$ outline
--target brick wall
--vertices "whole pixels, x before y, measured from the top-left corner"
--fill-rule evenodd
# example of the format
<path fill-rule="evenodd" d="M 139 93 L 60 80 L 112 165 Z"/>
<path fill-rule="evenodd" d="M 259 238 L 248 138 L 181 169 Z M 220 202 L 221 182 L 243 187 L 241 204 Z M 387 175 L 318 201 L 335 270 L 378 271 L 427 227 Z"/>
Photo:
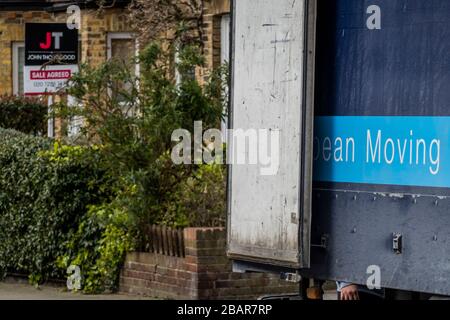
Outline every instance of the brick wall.
<path fill-rule="evenodd" d="M 196 228 L 184 229 L 185 257 L 183 258 L 151 253 L 141 253 L 137 252 L 128 254 L 125 265 L 122 271 L 120 282 L 120 292 L 124 293 L 149 296 L 161 298 L 178 299 L 253 299 L 270 294 L 289 294 L 298 292 L 298 285 L 282 281 L 275 275 L 259 273 L 233 273 L 231 269 L 231 262 L 226 256 L 226 238 L 224 229 Z"/>
<path fill-rule="evenodd" d="M 82 27 L 80 31 L 82 42 L 82 61 L 93 66 L 99 65 L 107 60 L 107 36 L 109 32 L 132 32 L 127 19 L 127 14 L 125 10 L 121 9 L 110 9 L 100 13 L 93 11 L 85 11 L 82 16 Z"/>
<path fill-rule="evenodd" d="M 203 41 L 205 51 L 206 65 L 205 69 L 200 69 L 198 75 L 201 79 L 208 76 L 209 71 L 221 65 L 221 45 L 220 41 L 221 35 L 221 31 L 220 27 L 222 15 L 229 14 L 231 9 L 230 4 L 230 0 L 209 0 L 205 2 L 205 13 L 203 19 L 203 28 L 204 32 Z"/>
<path fill-rule="evenodd" d="M 0 12 L 0 90 L 0 94 L 12 93 L 12 47 L 14 42 L 20 42 L 24 41 L 25 34 L 25 28 L 24 26 L 26 22 L 41 22 L 58 21 L 55 17 L 48 13 L 44 12 L 30 12 L 32 11 L 24 12 L 7 12 Z"/>
<path fill-rule="evenodd" d="M 66 13 L 51 13 L 43 11 L 0 11 L 0 94 L 8 94 L 12 93 L 12 44 L 15 42 L 24 42 L 25 23 L 30 22 L 50 23 L 51 22 L 65 22 L 67 17 Z M 106 40 L 108 32 L 130 32 L 130 25 L 127 21 L 125 9 L 108 9 L 100 13 L 94 10 L 82 10 L 82 22 L 80 32 L 82 51 L 82 61 L 93 65 L 97 65 L 105 61 L 107 56 L 107 42 Z M 205 4 L 204 27 L 204 35 L 203 39 L 205 48 L 206 63 L 206 67 L 198 70 L 199 79 L 203 79 L 213 67 L 220 65 L 220 17 L 230 12 L 230 0 L 207 0 Z"/>
<path fill-rule="evenodd" d="M 0 94 L 12 94 L 12 47 L 14 42 L 23 42 L 25 37 L 25 23 L 30 22 L 38 23 L 65 22 L 67 18 L 66 13 L 50 13 L 43 11 L 0 11 Z M 79 31 L 82 49 L 82 61 L 93 65 L 97 65 L 105 61 L 107 56 L 107 36 L 108 32 L 131 32 L 125 10 L 121 9 L 108 9 L 100 13 L 94 10 L 83 10 L 81 27 Z"/>

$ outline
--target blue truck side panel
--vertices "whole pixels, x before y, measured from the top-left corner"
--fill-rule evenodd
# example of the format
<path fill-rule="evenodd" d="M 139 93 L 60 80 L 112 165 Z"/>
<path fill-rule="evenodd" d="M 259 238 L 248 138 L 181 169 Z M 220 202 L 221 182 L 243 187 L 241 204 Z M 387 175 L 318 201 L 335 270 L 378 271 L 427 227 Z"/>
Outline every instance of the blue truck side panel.
<path fill-rule="evenodd" d="M 444 164 L 450 163 L 450 117 L 364 116 L 334 117 L 322 116 L 315 119 L 316 133 L 314 139 L 314 154 L 315 168 L 314 177 L 316 181 L 329 182 L 363 183 L 368 184 L 431 187 L 450 188 L 450 168 Z"/>
<path fill-rule="evenodd" d="M 366 284 L 373 266 L 381 269 L 381 285 L 385 287 L 450 295 L 450 145 L 449 141 L 450 119 L 450 0 L 336 0 L 332 1 L 318 0 L 319 10 L 318 17 L 316 103 L 314 169 L 315 187 L 313 201 L 312 244 L 320 244 L 325 235 L 328 239 L 326 248 L 313 245 L 310 275 L 317 277 Z M 403 240 L 401 253 L 393 251 L 393 234 L 400 234 Z"/>

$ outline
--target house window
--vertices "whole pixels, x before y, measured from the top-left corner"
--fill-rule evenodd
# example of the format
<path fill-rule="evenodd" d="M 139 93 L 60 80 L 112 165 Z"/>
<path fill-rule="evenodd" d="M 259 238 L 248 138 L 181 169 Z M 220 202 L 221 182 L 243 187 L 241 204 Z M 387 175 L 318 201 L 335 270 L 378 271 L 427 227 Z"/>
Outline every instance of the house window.
<path fill-rule="evenodd" d="M 177 85 L 180 85 L 183 80 L 195 80 L 196 74 L 196 68 L 195 66 L 191 66 L 188 70 L 185 70 L 183 76 L 178 67 L 178 66 L 182 61 L 180 55 L 182 49 L 183 51 L 183 46 L 179 42 L 176 46 L 174 61 L 175 63 L 175 80 Z"/>
<path fill-rule="evenodd" d="M 133 63 L 133 59 L 138 55 L 138 49 L 137 42 L 132 33 L 109 33 L 107 41 L 108 41 L 108 46 L 107 59 L 116 59 L 121 61 L 133 68 L 135 68 L 136 74 L 138 70 L 136 64 Z"/>
<path fill-rule="evenodd" d="M 114 59 L 122 62 L 128 67 L 131 74 L 137 76 L 139 75 L 139 65 L 133 61 L 135 57 L 137 57 L 139 48 L 136 40 L 132 33 L 124 33 L 109 33 L 107 40 L 107 59 Z M 132 84 L 128 83 L 121 82 L 114 85 L 119 90 L 114 90 L 112 91 L 127 90 L 131 90 Z M 118 99 L 120 102 L 124 102 L 125 98 L 118 95 Z"/>
<path fill-rule="evenodd" d="M 12 46 L 13 52 L 12 51 L 13 81 L 13 94 L 20 95 L 24 93 L 24 75 L 25 53 L 25 47 L 23 42 L 14 42 Z"/>
<path fill-rule="evenodd" d="M 70 118 L 68 122 L 67 129 L 67 134 L 69 138 L 74 138 L 78 137 L 84 124 L 84 120 L 82 117 L 78 116 L 73 116 L 75 117 Z M 70 96 L 67 96 L 67 105 L 71 107 L 78 107 L 82 106 L 81 102 L 73 97 L 73 96 L 68 95 Z M 83 38 L 79 37 L 78 42 L 78 64 L 82 63 L 82 39 Z"/>
<path fill-rule="evenodd" d="M 221 29 L 220 27 L 221 33 L 221 63 L 230 62 L 230 30 L 231 22 L 230 15 L 226 14 L 221 17 Z"/>

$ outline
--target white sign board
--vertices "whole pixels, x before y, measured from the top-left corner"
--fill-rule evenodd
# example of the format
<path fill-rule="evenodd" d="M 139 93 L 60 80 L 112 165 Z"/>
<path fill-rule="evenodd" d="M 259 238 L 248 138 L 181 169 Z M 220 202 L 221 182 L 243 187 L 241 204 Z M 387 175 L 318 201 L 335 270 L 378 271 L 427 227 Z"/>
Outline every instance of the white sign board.
<path fill-rule="evenodd" d="M 24 91 L 26 95 L 37 95 L 57 92 L 66 86 L 67 82 L 78 70 L 78 65 L 50 65 L 43 68 L 39 66 L 24 66 Z"/>

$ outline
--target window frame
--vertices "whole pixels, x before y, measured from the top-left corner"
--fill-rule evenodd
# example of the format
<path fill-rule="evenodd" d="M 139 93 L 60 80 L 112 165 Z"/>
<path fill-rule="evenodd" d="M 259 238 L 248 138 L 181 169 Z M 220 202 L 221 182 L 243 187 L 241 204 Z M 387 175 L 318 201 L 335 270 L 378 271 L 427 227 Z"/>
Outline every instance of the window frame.
<path fill-rule="evenodd" d="M 226 13 L 220 16 L 220 60 L 221 64 L 227 63 L 230 67 L 231 59 L 231 41 L 230 34 L 232 26 L 231 23 L 231 14 Z M 222 132 L 227 132 L 229 120 L 226 116 L 221 122 L 221 126 Z M 229 107 L 227 103 L 224 107 L 225 112 L 229 113 Z M 223 139 L 226 144 L 228 141 L 228 136 L 225 134 Z M 229 94 L 229 89 L 227 86 L 227 94 Z M 230 99 L 230 97 L 227 98 Z"/>
<path fill-rule="evenodd" d="M 20 84 L 19 75 L 19 49 L 22 48 L 25 50 L 25 42 L 23 41 L 16 41 L 12 42 L 12 91 L 14 95 L 24 94 L 19 92 L 19 82 Z M 23 63 L 24 63 L 25 66 L 25 60 Z"/>
<path fill-rule="evenodd" d="M 224 62 L 230 63 L 230 49 L 231 45 L 230 41 L 231 23 L 231 15 L 228 13 L 224 13 L 220 18 L 220 41 L 221 53 L 220 51 L 221 57 L 220 56 L 221 63 L 226 63 Z"/>
<path fill-rule="evenodd" d="M 134 56 L 137 57 L 139 54 L 139 44 L 137 39 L 134 33 L 130 32 L 108 32 L 107 35 L 107 58 L 109 61 L 112 57 L 112 41 L 116 39 L 119 40 L 134 40 L 135 44 L 134 46 L 135 52 Z M 135 75 L 139 77 L 140 71 L 139 63 L 135 63 Z"/>
<path fill-rule="evenodd" d="M 134 40 L 134 58 L 138 57 L 140 49 L 139 43 L 135 33 L 129 32 L 107 32 L 107 60 L 112 59 L 112 41 L 116 39 L 119 40 Z M 139 80 L 140 72 L 140 65 L 138 61 L 135 65 L 135 69 L 136 85 L 139 90 L 140 84 Z M 123 109 L 127 108 L 128 106 L 126 102 L 119 102 Z M 130 109 L 128 109 L 126 114 L 130 114 Z M 131 114 L 135 114 L 135 111 L 131 110 Z M 107 91 L 111 94 L 110 90 Z"/>

